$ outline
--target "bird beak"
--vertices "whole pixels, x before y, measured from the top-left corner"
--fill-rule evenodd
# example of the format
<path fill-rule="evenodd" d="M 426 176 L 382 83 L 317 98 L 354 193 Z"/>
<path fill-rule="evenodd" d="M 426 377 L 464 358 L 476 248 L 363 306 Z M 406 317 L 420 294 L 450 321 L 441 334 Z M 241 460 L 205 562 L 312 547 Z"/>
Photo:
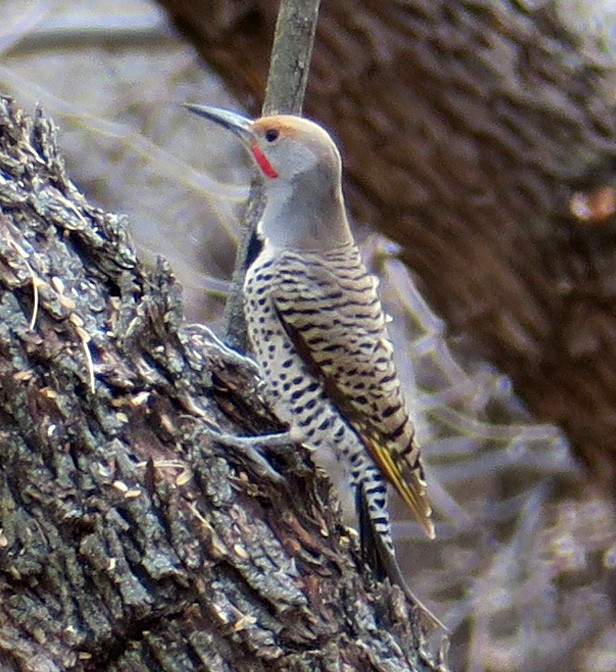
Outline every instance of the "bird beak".
<path fill-rule="evenodd" d="M 211 120 L 230 130 L 238 136 L 245 142 L 249 144 L 253 139 L 252 126 L 253 120 L 231 111 L 225 109 L 209 106 L 186 103 L 182 105 L 187 109 L 196 114 Z"/>
<path fill-rule="evenodd" d="M 231 111 L 225 109 L 201 105 L 189 104 L 183 104 L 187 109 L 199 115 L 211 120 L 228 129 L 238 136 L 249 149 L 256 163 L 259 167 L 263 174 L 272 179 L 279 176 L 277 170 L 273 167 L 265 153 L 259 147 L 257 138 L 253 130 L 253 120 Z"/>

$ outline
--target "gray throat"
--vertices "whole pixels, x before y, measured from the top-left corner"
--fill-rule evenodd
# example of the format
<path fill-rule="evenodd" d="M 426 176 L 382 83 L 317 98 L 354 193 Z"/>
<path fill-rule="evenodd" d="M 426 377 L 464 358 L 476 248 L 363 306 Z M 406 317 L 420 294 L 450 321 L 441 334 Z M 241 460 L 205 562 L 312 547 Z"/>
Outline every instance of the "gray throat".
<path fill-rule="evenodd" d="M 259 231 L 266 242 L 276 248 L 309 251 L 325 251 L 355 244 L 348 221 L 341 190 L 339 185 L 322 185 L 315 190 L 314 179 L 309 181 L 298 176 L 293 181 L 278 184 L 270 182 L 266 194 L 267 202 L 259 226 Z"/>

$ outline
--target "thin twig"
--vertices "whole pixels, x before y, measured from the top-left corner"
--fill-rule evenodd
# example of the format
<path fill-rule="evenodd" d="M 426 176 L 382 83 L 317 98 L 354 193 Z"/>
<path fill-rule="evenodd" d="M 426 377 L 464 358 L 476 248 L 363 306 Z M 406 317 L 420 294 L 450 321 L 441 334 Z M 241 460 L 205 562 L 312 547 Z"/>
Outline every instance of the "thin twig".
<path fill-rule="evenodd" d="M 263 115 L 277 113 L 301 114 L 308 77 L 313 44 L 320 4 L 320 0 L 281 0 L 275 33 L 265 99 L 262 110 Z M 263 210 L 264 202 L 261 180 L 253 179 L 251 191 L 243 217 L 243 233 L 236 257 L 232 286 L 225 312 L 225 341 L 233 347 L 246 351 L 248 347 L 243 308 L 242 288 L 250 250 L 256 226 Z"/>
<path fill-rule="evenodd" d="M 263 111 L 263 115 L 279 113 L 301 114 L 308 79 L 310 63 L 319 10 L 320 0 L 281 0 L 275 33 Z"/>

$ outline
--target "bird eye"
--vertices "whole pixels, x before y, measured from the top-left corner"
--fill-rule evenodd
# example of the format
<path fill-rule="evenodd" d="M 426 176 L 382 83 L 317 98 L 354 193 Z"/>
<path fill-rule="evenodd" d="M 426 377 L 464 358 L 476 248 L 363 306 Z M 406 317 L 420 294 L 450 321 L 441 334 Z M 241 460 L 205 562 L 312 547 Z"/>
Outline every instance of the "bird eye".
<path fill-rule="evenodd" d="M 267 129 L 265 133 L 265 139 L 269 142 L 274 142 L 279 136 L 279 131 L 276 129 Z"/>

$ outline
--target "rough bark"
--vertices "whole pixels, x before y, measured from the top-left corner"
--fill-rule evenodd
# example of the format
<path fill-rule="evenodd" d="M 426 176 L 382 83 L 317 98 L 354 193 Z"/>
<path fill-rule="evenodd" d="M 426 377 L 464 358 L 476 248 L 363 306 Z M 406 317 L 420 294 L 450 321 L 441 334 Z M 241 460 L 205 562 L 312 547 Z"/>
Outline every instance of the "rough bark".
<path fill-rule="evenodd" d="M 511 0 L 366 0 L 361 3 L 339 0 L 323 4 L 305 111 L 333 127 L 344 147 L 350 204 L 356 217 L 375 226 L 404 245 L 404 258 L 417 274 L 424 292 L 455 333 L 472 334 L 476 354 L 487 357 L 512 376 L 517 389 L 539 418 L 558 424 L 567 431 L 576 452 L 608 486 L 616 486 L 616 412 L 616 342 L 614 177 L 616 116 L 613 103 L 614 65 L 586 33 L 584 21 L 567 23 L 556 2 L 524 3 Z M 191 39 L 255 112 L 264 83 L 277 0 L 216 0 L 199 4 L 182 0 L 160 0 Z"/>
<path fill-rule="evenodd" d="M 2 99 L 0 110 L 0 669 L 21 671 L 84 670 L 436 670 L 421 649 L 417 623 L 397 588 L 371 584 L 358 573 L 356 544 L 329 503 L 328 483 L 314 473 L 300 447 L 271 461 L 286 477 L 282 484 L 268 476 L 260 464 L 212 441 L 203 430 L 207 423 L 243 433 L 277 428 L 259 399 L 252 367 L 219 344 L 205 328 L 183 323 L 180 290 L 164 261 L 148 269 L 137 260 L 122 217 L 105 213 L 90 204 L 68 179 L 57 149 L 53 124 L 40 110 L 33 119 L 23 114 L 10 100 Z"/>

